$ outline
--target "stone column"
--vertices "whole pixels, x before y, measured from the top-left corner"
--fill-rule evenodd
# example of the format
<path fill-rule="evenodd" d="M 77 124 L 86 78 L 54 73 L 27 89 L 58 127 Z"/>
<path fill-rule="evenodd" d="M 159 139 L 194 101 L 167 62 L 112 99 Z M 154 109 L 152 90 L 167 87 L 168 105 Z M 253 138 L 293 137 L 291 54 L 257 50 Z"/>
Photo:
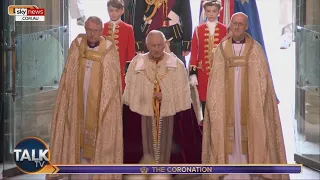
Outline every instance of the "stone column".
<path fill-rule="evenodd" d="M 280 11 L 279 22 L 279 26 L 281 29 L 281 34 L 280 49 L 286 49 L 290 47 L 291 45 L 292 40 L 292 36 L 293 30 L 292 32 L 293 14 L 293 7 L 292 0 L 280 0 L 280 6 L 279 4 Z"/>
<path fill-rule="evenodd" d="M 292 0 L 280 0 L 280 12 L 279 23 L 280 25 L 284 25 L 284 26 L 292 23 L 293 16 L 291 15 L 293 15 L 292 11 L 293 7 Z"/>
<path fill-rule="evenodd" d="M 307 0 L 306 3 L 306 25 L 320 25 L 320 0 Z"/>

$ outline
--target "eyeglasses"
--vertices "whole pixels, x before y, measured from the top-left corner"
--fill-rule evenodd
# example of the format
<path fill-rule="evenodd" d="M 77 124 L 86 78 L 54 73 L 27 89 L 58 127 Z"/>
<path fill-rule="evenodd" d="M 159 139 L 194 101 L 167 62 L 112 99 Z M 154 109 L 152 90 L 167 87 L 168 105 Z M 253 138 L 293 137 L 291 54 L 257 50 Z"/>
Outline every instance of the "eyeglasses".
<path fill-rule="evenodd" d="M 98 29 L 85 29 L 87 33 L 91 33 L 95 34 L 101 31 L 101 29 L 97 30 Z"/>
<path fill-rule="evenodd" d="M 233 25 L 231 26 L 238 27 L 236 26 L 243 27 L 244 27 L 248 24 L 246 24 L 235 22 L 230 23 Z"/>

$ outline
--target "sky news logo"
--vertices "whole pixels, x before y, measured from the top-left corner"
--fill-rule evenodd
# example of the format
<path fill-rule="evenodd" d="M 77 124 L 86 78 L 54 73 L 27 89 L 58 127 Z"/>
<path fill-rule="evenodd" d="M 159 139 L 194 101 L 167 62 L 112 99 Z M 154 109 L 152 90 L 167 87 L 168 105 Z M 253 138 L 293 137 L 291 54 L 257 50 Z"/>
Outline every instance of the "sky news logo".
<path fill-rule="evenodd" d="M 44 8 L 40 8 L 34 5 L 12 5 L 8 7 L 8 15 L 13 16 L 15 16 L 15 20 L 18 21 L 45 21 L 45 10 Z"/>

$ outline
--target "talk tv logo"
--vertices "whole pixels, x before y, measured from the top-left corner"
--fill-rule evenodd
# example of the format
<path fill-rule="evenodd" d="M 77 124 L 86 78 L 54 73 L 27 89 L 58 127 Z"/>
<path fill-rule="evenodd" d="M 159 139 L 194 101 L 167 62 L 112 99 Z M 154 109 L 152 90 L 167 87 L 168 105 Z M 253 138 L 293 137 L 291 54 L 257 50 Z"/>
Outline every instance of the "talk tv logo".
<path fill-rule="evenodd" d="M 21 140 L 16 146 L 14 150 L 14 157 L 15 165 L 16 163 L 18 169 L 25 173 L 36 173 L 42 170 L 46 165 L 50 165 L 50 152 L 48 147 L 46 143 L 42 140 L 36 137 L 28 137 L 26 138 Z"/>

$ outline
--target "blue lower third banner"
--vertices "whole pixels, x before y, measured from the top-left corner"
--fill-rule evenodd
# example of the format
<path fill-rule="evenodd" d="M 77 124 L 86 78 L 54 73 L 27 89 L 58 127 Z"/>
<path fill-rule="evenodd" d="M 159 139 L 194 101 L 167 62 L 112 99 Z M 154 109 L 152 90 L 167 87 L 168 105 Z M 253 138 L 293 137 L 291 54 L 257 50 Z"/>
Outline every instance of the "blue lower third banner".
<path fill-rule="evenodd" d="M 217 165 L 213 166 L 207 165 L 153 165 L 147 164 L 149 165 L 81 165 L 77 166 L 65 165 L 47 165 L 42 169 L 35 174 L 296 174 L 301 173 L 302 169 L 302 165 L 297 164 L 291 165 L 233 165 L 229 166 L 225 165 Z"/>

